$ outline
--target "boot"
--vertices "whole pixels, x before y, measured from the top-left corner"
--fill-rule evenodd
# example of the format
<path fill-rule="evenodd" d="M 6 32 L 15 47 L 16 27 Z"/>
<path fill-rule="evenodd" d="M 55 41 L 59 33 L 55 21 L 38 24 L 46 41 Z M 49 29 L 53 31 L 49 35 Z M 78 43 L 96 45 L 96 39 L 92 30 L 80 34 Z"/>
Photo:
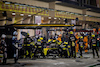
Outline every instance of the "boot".
<path fill-rule="evenodd" d="M 17 63 L 17 59 L 15 58 L 14 57 L 14 62 Z"/>
<path fill-rule="evenodd" d="M 92 57 L 95 58 L 95 56 Z"/>
<path fill-rule="evenodd" d="M 99 59 L 99 54 L 98 57 Z"/>

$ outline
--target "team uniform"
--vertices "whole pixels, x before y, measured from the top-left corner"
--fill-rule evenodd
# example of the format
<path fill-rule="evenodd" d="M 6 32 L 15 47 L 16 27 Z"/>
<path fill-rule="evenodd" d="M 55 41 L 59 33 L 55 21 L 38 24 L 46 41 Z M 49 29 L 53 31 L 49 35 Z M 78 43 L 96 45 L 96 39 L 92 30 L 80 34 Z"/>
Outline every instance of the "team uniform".
<path fill-rule="evenodd" d="M 12 42 L 14 53 L 14 55 L 13 55 L 15 63 L 17 63 L 18 59 L 18 44 L 17 35 L 16 37 L 17 33 L 16 30 L 13 34 L 14 36 L 12 38 Z"/>
<path fill-rule="evenodd" d="M 84 41 L 81 39 L 83 38 L 82 35 L 78 42 L 79 46 L 80 56 L 80 58 L 83 56 L 82 53 L 84 46 Z"/>
<path fill-rule="evenodd" d="M 5 36 L 4 34 L 2 35 L 1 44 L 3 52 L 3 64 L 6 64 L 7 58 L 7 45 L 5 41 L 6 34 Z"/>
<path fill-rule="evenodd" d="M 75 43 L 76 39 L 74 35 L 73 34 L 72 32 L 69 37 L 69 43 L 71 46 L 71 56 L 75 58 L 76 58 L 76 47 L 75 49 L 76 44 Z"/>
<path fill-rule="evenodd" d="M 99 59 L 99 57 L 97 45 L 97 38 L 96 40 L 95 35 L 92 35 L 93 38 L 91 39 L 90 43 L 93 53 L 93 58 L 95 58 L 95 51 L 96 53 Z"/>

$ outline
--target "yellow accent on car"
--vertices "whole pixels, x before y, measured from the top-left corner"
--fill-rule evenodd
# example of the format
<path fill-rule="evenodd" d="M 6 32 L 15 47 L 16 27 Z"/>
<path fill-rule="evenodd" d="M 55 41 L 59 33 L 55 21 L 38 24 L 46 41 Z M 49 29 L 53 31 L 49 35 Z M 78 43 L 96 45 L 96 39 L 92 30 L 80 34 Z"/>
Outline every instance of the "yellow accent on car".
<path fill-rule="evenodd" d="M 40 39 L 41 40 L 43 40 L 42 36 Z"/>
<path fill-rule="evenodd" d="M 93 44 L 93 46 L 96 46 L 96 44 Z"/>
<path fill-rule="evenodd" d="M 56 40 L 53 40 L 53 42 L 56 42 Z"/>
<path fill-rule="evenodd" d="M 48 48 L 44 48 L 43 50 L 45 57 L 47 54 Z"/>
<path fill-rule="evenodd" d="M 41 48 L 41 46 L 38 46 L 38 48 Z"/>

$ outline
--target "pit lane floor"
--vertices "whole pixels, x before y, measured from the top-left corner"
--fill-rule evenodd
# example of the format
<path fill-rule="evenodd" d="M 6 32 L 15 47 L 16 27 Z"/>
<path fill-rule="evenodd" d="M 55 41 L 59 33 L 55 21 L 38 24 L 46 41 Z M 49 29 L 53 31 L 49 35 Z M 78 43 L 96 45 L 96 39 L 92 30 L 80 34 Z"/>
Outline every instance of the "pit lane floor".
<path fill-rule="evenodd" d="M 0 65 L 0 67 L 90 67 L 91 66 L 92 67 L 92 65 L 100 64 L 100 58 L 92 58 L 92 54 L 91 53 L 87 54 L 83 53 L 85 54 L 83 54 L 84 58 L 75 58 L 77 59 L 71 58 L 64 58 L 50 59 L 51 58 L 45 59 L 38 59 L 34 60 L 28 59 L 19 59 L 18 62 L 20 63 L 14 64 L 14 60 L 12 59 L 8 59 L 7 62 L 9 64 L 5 65 Z M 93 66 L 96 67 L 100 67 L 100 65 L 96 65 L 98 66 Z M 100 50 L 99 53 L 100 55 Z M 78 53 L 77 56 L 79 55 Z"/>

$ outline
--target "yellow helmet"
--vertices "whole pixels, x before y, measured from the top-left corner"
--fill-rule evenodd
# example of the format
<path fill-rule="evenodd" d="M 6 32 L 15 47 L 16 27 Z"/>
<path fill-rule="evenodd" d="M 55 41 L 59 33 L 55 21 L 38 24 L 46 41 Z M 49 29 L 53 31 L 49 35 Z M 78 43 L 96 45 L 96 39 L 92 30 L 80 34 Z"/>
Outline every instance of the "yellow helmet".
<path fill-rule="evenodd" d="M 40 39 L 41 40 L 43 40 L 42 36 Z"/>
<path fill-rule="evenodd" d="M 84 36 L 80 36 L 81 40 L 83 37 Z"/>
<path fill-rule="evenodd" d="M 42 40 L 38 39 L 38 43 L 39 42 Z"/>
<path fill-rule="evenodd" d="M 70 31 L 70 34 L 73 34 L 73 31 Z"/>
<path fill-rule="evenodd" d="M 95 37 L 94 33 L 93 35 L 92 33 L 92 37 Z"/>
<path fill-rule="evenodd" d="M 26 34 L 29 35 L 29 33 Z"/>

